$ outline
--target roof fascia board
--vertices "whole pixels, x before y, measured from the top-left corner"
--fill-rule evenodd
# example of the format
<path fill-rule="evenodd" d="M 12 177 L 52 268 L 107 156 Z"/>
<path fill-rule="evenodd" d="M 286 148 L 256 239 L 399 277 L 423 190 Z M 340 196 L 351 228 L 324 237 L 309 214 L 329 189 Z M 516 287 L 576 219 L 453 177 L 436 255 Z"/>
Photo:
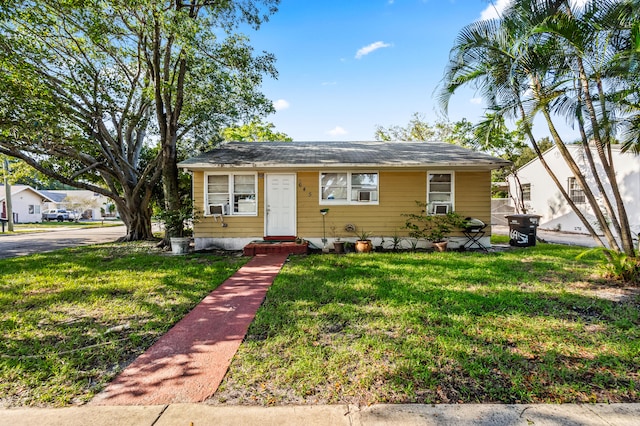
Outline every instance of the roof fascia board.
<path fill-rule="evenodd" d="M 307 170 L 330 169 L 374 169 L 400 171 L 434 169 L 477 170 L 477 171 L 498 169 L 507 166 L 507 163 L 493 163 L 484 165 L 472 164 L 437 163 L 425 164 L 389 165 L 377 163 L 358 164 L 338 163 L 304 164 L 306 165 L 294 164 L 268 164 L 254 163 L 256 164 L 238 165 L 214 164 L 198 164 L 180 165 L 179 167 L 185 171 L 234 170 Z"/>

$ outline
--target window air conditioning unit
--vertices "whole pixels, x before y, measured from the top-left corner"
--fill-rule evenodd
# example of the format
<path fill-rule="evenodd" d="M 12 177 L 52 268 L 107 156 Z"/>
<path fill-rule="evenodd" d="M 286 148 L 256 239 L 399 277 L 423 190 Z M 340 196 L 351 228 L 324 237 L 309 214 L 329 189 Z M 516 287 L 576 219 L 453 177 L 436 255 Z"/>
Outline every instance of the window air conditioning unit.
<path fill-rule="evenodd" d="M 447 214 L 449 211 L 449 205 L 447 204 L 435 204 L 433 209 L 433 213 L 436 214 Z"/>
<path fill-rule="evenodd" d="M 215 204 L 217 205 L 210 205 L 209 208 L 209 214 L 214 215 L 223 215 L 224 213 L 224 205 L 220 204 Z"/>
<path fill-rule="evenodd" d="M 219 222 L 218 221 L 219 218 L 221 222 L 224 222 L 224 214 L 228 214 L 229 213 L 224 211 L 226 210 L 225 205 L 221 204 L 218 204 L 214 205 L 209 205 L 209 212 L 213 217 L 215 222 Z"/>
<path fill-rule="evenodd" d="M 360 202 L 367 201 L 365 202 L 371 201 L 371 191 L 359 191 L 358 194 L 358 201 L 362 201 Z"/>

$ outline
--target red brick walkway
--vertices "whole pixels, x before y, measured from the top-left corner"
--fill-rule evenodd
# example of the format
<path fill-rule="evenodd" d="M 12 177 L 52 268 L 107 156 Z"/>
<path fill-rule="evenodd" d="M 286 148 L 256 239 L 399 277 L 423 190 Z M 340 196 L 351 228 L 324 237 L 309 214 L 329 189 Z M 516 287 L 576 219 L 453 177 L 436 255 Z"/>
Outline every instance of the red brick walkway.
<path fill-rule="evenodd" d="M 287 258 L 287 254 L 257 255 L 216 289 L 144 353 L 140 356 L 109 384 L 106 389 L 90 402 L 94 405 L 157 405 L 175 403 L 200 402 L 213 395 L 223 378 L 230 364 L 270 286 Z"/>

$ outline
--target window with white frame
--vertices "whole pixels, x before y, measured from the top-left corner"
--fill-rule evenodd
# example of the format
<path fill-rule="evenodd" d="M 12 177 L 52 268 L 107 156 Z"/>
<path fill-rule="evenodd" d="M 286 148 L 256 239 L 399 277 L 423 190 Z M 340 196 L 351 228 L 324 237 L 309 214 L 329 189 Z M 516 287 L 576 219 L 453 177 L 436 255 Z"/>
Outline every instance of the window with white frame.
<path fill-rule="evenodd" d="M 257 175 L 254 173 L 250 174 L 209 174 L 205 176 L 205 215 L 257 215 Z"/>
<path fill-rule="evenodd" d="M 575 177 L 568 177 L 568 190 L 570 198 L 574 203 L 585 203 L 586 201 L 584 192 L 578 183 Z"/>
<path fill-rule="evenodd" d="M 440 173 L 428 173 L 427 214 L 445 214 L 453 211 L 454 207 L 453 204 L 454 196 L 453 192 L 454 184 L 453 173 L 449 172 L 444 172 Z"/>
<path fill-rule="evenodd" d="M 377 204 L 379 191 L 379 176 L 377 172 L 322 172 L 320 175 L 320 190 L 321 204 L 363 204 L 370 203 Z"/>
<path fill-rule="evenodd" d="M 31 214 L 40 214 L 41 212 L 41 206 L 36 204 L 37 205 L 28 205 L 28 213 Z"/>
<path fill-rule="evenodd" d="M 531 201 L 531 184 L 529 183 L 525 183 L 521 185 L 521 200 L 524 201 Z"/>

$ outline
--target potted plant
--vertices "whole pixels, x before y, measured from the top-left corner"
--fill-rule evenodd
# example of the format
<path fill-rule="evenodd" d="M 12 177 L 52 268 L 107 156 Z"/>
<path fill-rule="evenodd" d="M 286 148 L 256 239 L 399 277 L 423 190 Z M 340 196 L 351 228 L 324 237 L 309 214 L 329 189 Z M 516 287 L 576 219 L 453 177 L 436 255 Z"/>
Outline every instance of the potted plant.
<path fill-rule="evenodd" d="M 404 214 L 407 218 L 404 227 L 409 230 L 409 236 L 418 240 L 424 239 L 432 243 L 435 250 L 440 251 L 445 251 L 447 247 L 449 234 L 456 229 L 464 227 L 465 223 L 465 219 L 457 213 L 453 212 L 432 215 L 426 214 L 426 210 L 422 210 L 420 214 Z M 424 203 L 416 202 L 419 206 L 426 207 Z"/>
<path fill-rule="evenodd" d="M 336 228 L 335 224 L 330 227 L 331 234 L 334 238 L 333 245 L 335 253 L 339 254 L 344 253 L 344 248 L 345 242 L 341 241 L 341 237 L 337 235 Z"/>
<path fill-rule="evenodd" d="M 372 243 L 370 237 L 371 233 L 364 230 L 365 229 L 360 229 L 360 231 L 356 232 L 357 238 L 355 242 L 355 251 L 359 253 L 364 253 L 371 252 L 373 248 Z"/>
<path fill-rule="evenodd" d="M 169 211 L 165 210 L 159 212 L 156 216 L 160 221 L 164 223 L 165 229 L 165 239 L 168 238 L 171 248 L 173 254 L 180 255 L 188 253 L 192 238 L 193 230 L 186 225 L 196 220 L 196 216 L 192 206 L 184 206 L 177 210 Z"/>

